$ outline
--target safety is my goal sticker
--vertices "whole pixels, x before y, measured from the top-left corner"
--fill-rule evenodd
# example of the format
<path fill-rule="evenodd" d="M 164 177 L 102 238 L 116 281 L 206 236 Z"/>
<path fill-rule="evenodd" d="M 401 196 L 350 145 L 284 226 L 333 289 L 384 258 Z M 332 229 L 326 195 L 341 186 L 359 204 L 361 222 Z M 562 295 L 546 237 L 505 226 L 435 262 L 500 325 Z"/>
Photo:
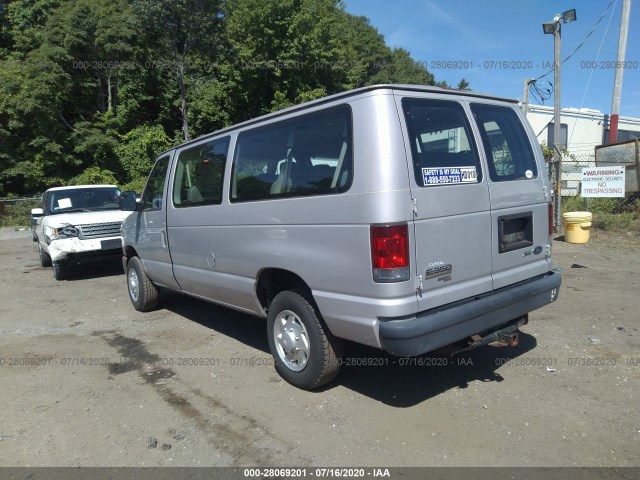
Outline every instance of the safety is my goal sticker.
<path fill-rule="evenodd" d="M 422 168 L 422 171 L 424 186 L 461 184 L 464 183 L 477 183 L 477 174 L 475 166 L 470 166 L 468 167 L 457 167 L 435 168 Z"/>

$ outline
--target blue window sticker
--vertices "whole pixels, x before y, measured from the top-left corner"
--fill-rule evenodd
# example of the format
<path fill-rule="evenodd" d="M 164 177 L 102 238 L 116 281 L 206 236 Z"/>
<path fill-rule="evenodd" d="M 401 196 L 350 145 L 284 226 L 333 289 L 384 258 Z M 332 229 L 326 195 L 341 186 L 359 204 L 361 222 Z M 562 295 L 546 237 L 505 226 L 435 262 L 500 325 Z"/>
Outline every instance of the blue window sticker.
<path fill-rule="evenodd" d="M 424 186 L 445 185 L 449 185 L 469 183 L 477 183 L 477 174 L 475 166 L 470 166 L 466 167 L 455 167 L 433 168 L 422 168 L 422 171 Z"/>

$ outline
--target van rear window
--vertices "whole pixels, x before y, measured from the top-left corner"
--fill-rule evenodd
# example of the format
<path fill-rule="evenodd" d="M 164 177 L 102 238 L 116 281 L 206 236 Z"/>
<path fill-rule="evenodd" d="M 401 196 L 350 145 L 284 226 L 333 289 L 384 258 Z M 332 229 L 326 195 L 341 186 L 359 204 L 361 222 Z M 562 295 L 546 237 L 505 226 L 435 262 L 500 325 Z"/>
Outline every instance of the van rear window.
<path fill-rule="evenodd" d="M 490 177 L 492 181 L 504 181 L 526 179 L 531 179 L 538 176 L 534 153 L 526 132 L 517 114 L 512 108 L 486 104 L 474 103 L 471 108 L 480 131 L 488 163 Z"/>
<path fill-rule="evenodd" d="M 240 133 L 237 142 L 232 174 L 231 195 L 231 202 L 237 202 L 340 193 L 345 191 L 351 186 L 353 171 L 352 152 L 351 111 L 348 106 L 341 106 L 283 121 Z"/>
<path fill-rule="evenodd" d="M 477 183 L 481 181 L 482 174 L 476 148 L 467 118 L 461 104 L 452 101 L 404 98 L 402 104 L 410 139 L 415 178 L 418 185 L 426 187 Z"/>

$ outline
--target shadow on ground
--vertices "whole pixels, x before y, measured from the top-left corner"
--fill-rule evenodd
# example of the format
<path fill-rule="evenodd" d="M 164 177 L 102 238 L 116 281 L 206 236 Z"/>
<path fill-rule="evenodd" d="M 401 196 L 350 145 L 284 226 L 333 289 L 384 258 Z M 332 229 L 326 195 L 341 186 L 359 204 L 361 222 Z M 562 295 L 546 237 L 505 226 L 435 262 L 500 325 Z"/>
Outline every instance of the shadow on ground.
<path fill-rule="evenodd" d="M 536 339 L 522 331 L 518 347 L 483 347 L 473 351 L 458 354 L 452 357 L 442 357 L 431 355 L 409 358 L 394 357 L 380 350 L 346 341 L 340 374 L 335 380 L 319 391 L 323 392 L 341 386 L 393 407 L 404 408 L 421 403 L 454 388 L 466 388 L 473 382 L 501 382 L 505 380 L 497 370 L 507 361 L 522 355 L 536 347 Z M 265 320 L 170 292 L 162 292 L 160 307 L 263 352 L 269 354 Z"/>
<path fill-rule="evenodd" d="M 124 274 L 121 260 L 121 256 L 107 256 L 94 259 L 82 261 L 77 265 L 72 267 L 67 280 L 72 281 L 86 280 L 89 279 L 115 276 Z"/>

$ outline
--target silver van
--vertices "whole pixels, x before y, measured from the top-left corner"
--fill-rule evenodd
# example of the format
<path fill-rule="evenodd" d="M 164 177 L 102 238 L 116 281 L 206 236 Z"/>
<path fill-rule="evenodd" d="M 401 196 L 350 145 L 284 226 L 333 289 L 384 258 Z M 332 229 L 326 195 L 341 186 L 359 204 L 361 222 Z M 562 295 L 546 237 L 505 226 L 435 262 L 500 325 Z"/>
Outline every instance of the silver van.
<path fill-rule="evenodd" d="M 122 225 L 124 261 L 130 298 L 136 310 L 145 311 L 156 308 L 159 288 L 167 288 L 267 319 L 267 336 L 278 373 L 289 383 L 310 390 L 334 379 L 341 365 L 342 339 L 377 347 L 397 356 L 414 356 L 452 345 L 453 352 L 491 343 L 516 344 L 518 328 L 528 322 L 528 313 L 557 300 L 561 278 L 551 267 L 551 198 L 542 152 L 532 131 L 514 101 L 463 91 L 408 85 L 384 85 L 361 88 L 309 102 L 206 135 L 159 155 L 140 199 L 133 192 L 123 193 L 121 208 L 135 212 Z"/>

